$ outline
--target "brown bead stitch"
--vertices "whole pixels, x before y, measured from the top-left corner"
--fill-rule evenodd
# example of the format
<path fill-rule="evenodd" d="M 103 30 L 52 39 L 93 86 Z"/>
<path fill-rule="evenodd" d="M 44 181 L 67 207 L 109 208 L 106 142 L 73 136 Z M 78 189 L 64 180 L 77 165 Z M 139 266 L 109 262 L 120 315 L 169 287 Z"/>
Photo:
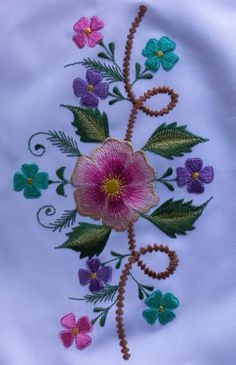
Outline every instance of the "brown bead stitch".
<path fill-rule="evenodd" d="M 132 266 L 135 262 L 143 270 L 146 275 L 158 280 L 165 279 L 174 273 L 178 265 L 179 260 L 177 254 L 169 249 L 168 246 L 155 244 L 142 247 L 137 251 L 136 246 L 134 223 L 131 223 L 128 228 L 128 244 L 131 255 L 121 274 L 118 289 L 116 316 L 117 330 L 121 352 L 123 355 L 123 359 L 128 360 L 130 357 L 130 353 L 126 336 L 123 317 L 124 313 L 124 304 L 126 285 Z M 125 89 L 129 98 L 133 105 L 130 115 L 126 132 L 125 139 L 127 141 L 131 141 L 133 133 L 133 129 L 137 118 L 138 110 L 142 110 L 146 114 L 150 116 L 162 116 L 169 113 L 176 105 L 178 101 L 178 94 L 175 93 L 173 89 L 165 86 L 159 87 L 155 87 L 145 92 L 144 95 L 136 99 L 132 89 L 130 78 L 130 63 L 133 44 L 135 34 L 146 11 L 147 11 L 147 6 L 141 5 L 137 16 L 131 26 L 127 38 L 124 61 L 123 65 Z M 166 270 L 162 272 L 156 272 L 149 268 L 140 258 L 141 255 L 158 251 L 162 253 L 167 254 L 170 262 Z M 168 105 L 160 110 L 154 110 L 144 105 L 144 102 L 156 94 L 167 94 L 170 96 L 171 100 Z"/>

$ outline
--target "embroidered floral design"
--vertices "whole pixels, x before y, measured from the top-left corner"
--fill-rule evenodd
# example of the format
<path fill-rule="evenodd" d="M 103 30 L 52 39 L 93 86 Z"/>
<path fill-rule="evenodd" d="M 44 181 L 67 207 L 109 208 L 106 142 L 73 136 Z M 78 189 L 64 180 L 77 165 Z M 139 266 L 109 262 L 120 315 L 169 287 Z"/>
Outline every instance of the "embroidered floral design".
<path fill-rule="evenodd" d="M 89 284 L 89 290 L 92 292 L 97 292 L 102 291 L 100 290 L 104 288 L 104 284 L 106 284 L 110 282 L 112 278 L 112 267 L 110 266 L 101 266 L 101 264 L 100 259 L 96 258 L 92 258 L 86 262 L 88 269 L 79 269 L 79 272 L 78 272 L 80 284 L 84 286 Z"/>
<path fill-rule="evenodd" d="M 179 167 L 176 169 L 177 177 L 177 182 L 180 187 L 187 185 L 187 189 L 189 193 L 194 193 L 198 194 L 203 193 L 205 189 L 204 187 L 204 183 L 211 183 L 214 178 L 214 171 L 212 166 L 207 166 L 203 168 L 203 161 L 199 158 L 191 158 L 186 160 L 185 167 Z"/>
<path fill-rule="evenodd" d="M 74 92 L 76 96 L 81 98 L 80 102 L 82 106 L 91 107 L 97 107 L 99 103 L 99 98 L 101 99 L 105 99 L 108 95 L 108 91 L 109 87 L 108 83 L 104 82 L 102 82 L 103 77 L 100 73 L 91 71 L 92 70 L 87 70 L 86 75 L 86 81 L 79 78 L 74 79 L 73 84 L 73 86 Z"/>
<path fill-rule="evenodd" d="M 164 325 L 173 320 L 176 316 L 172 311 L 172 310 L 177 308 L 179 305 L 179 301 L 173 294 L 169 293 L 167 293 L 163 295 L 161 291 L 157 290 L 148 297 L 145 299 L 145 303 L 149 308 L 143 311 L 143 316 L 144 318 L 148 323 L 153 325 L 157 320 L 158 319 L 161 325 Z"/>
<path fill-rule="evenodd" d="M 79 21 L 74 24 L 73 29 L 77 34 L 73 36 L 73 40 L 75 43 L 79 48 L 83 48 L 86 44 L 90 47 L 95 47 L 98 42 L 102 41 L 103 37 L 103 35 L 98 31 L 105 27 L 104 26 L 104 22 L 99 18 L 100 17 L 94 16 L 89 20 L 88 18 L 84 17 L 80 18 Z"/>
<path fill-rule="evenodd" d="M 147 161 L 145 155 L 142 151 L 138 151 L 134 152 L 130 143 L 124 142 L 116 139 L 108 138 L 101 147 L 94 150 L 90 157 L 83 156 L 78 159 L 76 166 L 71 179 L 73 185 L 77 188 L 74 194 L 78 210 L 81 215 L 88 216 L 97 219 L 102 218 L 103 224 L 120 231 L 127 229 L 128 225 L 137 220 L 140 214 L 146 212 L 158 203 L 158 197 L 154 191 L 155 171 Z"/>
<path fill-rule="evenodd" d="M 176 43 L 168 38 L 169 37 L 163 36 L 159 41 L 156 39 L 150 39 L 147 43 L 145 47 L 142 52 L 142 55 L 148 59 L 145 62 L 146 68 L 154 72 L 158 71 L 162 64 L 163 69 L 167 71 L 171 70 L 180 58 L 173 52 L 176 47 Z"/>
<path fill-rule="evenodd" d="M 49 180 L 48 173 L 44 172 L 38 172 L 39 168 L 36 164 L 24 164 L 20 167 L 22 172 L 16 172 L 13 179 L 13 185 L 14 191 L 19 192 L 23 190 L 24 197 L 28 199 L 39 198 L 41 195 L 40 189 L 47 189 L 48 187 Z"/>
<path fill-rule="evenodd" d="M 88 317 L 86 316 L 81 317 L 76 323 L 76 319 L 74 313 L 70 313 L 61 318 L 60 322 L 63 327 L 67 329 L 62 331 L 58 334 L 63 344 L 66 348 L 70 347 L 73 343 L 75 341 L 78 350 L 82 350 L 86 348 L 92 343 L 92 338 L 87 334 L 89 333 L 93 330 L 93 326 Z"/>

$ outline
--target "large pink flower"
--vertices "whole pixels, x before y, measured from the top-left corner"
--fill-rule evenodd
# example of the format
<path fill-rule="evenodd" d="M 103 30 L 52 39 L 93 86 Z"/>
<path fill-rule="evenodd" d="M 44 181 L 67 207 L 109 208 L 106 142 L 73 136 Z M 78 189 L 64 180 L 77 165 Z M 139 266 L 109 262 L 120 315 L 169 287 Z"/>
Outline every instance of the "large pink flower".
<path fill-rule="evenodd" d="M 92 342 L 92 339 L 87 333 L 92 331 L 93 327 L 93 326 L 88 317 L 86 316 L 81 317 L 76 323 L 75 315 L 72 313 L 70 313 L 61 318 L 60 322 L 63 327 L 67 329 L 62 331 L 58 334 L 64 346 L 67 348 L 71 346 L 75 339 L 77 349 L 82 350 L 89 346 Z"/>
<path fill-rule="evenodd" d="M 134 152 L 131 143 L 111 138 L 108 138 L 101 147 L 94 150 L 90 157 L 86 156 L 79 157 L 71 179 L 73 185 L 77 188 L 74 194 L 79 213 L 84 216 L 89 216 L 96 219 L 102 218 L 103 224 L 115 229 L 119 231 L 126 230 L 129 224 L 137 220 L 140 214 L 147 212 L 150 208 L 158 203 L 159 199 L 154 190 L 154 183 L 156 176 L 155 171 L 147 161 L 145 155 L 142 151 L 138 151 Z"/>
<path fill-rule="evenodd" d="M 84 17 L 80 18 L 80 20 L 75 23 L 73 27 L 74 30 L 77 34 L 73 36 L 73 40 L 79 48 L 83 48 L 87 43 L 89 47 L 93 47 L 99 42 L 103 39 L 103 35 L 99 32 L 98 31 L 102 29 L 104 27 L 104 23 L 101 19 L 96 16 L 94 16 L 89 20 L 88 18 Z"/>

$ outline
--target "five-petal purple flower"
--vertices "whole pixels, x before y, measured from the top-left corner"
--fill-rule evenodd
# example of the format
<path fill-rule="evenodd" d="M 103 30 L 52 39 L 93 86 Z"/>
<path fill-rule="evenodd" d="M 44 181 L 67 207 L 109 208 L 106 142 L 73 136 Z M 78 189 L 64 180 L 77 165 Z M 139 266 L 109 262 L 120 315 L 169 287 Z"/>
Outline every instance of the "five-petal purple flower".
<path fill-rule="evenodd" d="M 90 70 L 87 70 L 86 75 L 86 81 L 82 79 L 78 78 L 74 79 L 73 84 L 73 86 L 74 92 L 77 97 L 81 97 L 81 98 L 80 102 L 82 106 L 89 107 L 97 107 L 99 103 L 99 98 L 104 99 L 108 96 L 108 92 L 109 86 L 107 82 L 101 82 L 103 78 L 101 74 L 97 72 L 94 72 Z"/>
<path fill-rule="evenodd" d="M 180 187 L 187 185 L 187 189 L 189 193 L 195 193 L 199 194 L 204 192 L 204 183 L 211 183 L 214 178 L 214 171 L 212 166 L 207 166 L 203 168 L 203 161 L 199 158 L 191 158 L 186 160 L 185 164 L 185 168 L 183 167 L 179 167 L 176 169 L 177 175 L 177 182 Z"/>
<path fill-rule="evenodd" d="M 112 275 L 112 267 L 110 266 L 102 266 L 99 258 L 93 258 L 88 260 L 87 260 L 86 264 L 88 268 L 89 269 L 79 269 L 79 272 L 78 272 L 80 284 L 84 286 L 89 284 L 89 290 L 92 292 L 98 292 L 105 286 L 103 285 L 111 281 Z"/>

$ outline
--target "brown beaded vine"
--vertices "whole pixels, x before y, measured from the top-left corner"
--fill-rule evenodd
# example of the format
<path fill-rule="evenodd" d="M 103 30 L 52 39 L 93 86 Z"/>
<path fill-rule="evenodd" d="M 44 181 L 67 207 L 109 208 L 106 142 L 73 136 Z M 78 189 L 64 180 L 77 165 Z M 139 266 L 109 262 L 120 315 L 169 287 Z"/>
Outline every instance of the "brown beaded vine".
<path fill-rule="evenodd" d="M 128 261 L 125 265 L 120 277 L 116 307 L 116 313 L 117 331 L 122 354 L 123 354 L 123 359 L 127 360 L 130 358 L 130 354 L 124 326 L 123 311 L 124 304 L 126 283 L 133 264 L 136 263 L 146 275 L 158 280 L 167 278 L 174 273 L 178 265 L 178 257 L 175 251 L 171 251 L 167 246 L 160 244 L 149 245 L 136 250 L 136 243 L 135 236 L 134 225 L 133 223 L 128 226 L 128 242 L 131 255 Z M 127 38 L 123 68 L 125 89 L 129 98 L 133 104 L 128 123 L 125 140 L 131 142 L 133 131 L 139 109 L 149 116 L 162 116 L 169 113 L 176 105 L 178 101 L 178 95 L 173 90 L 166 86 L 156 87 L 145 92 L 143 96 L 136 98 L 132 90 L 132 85 L 130 79 L 130 65 L 131 55 L 135 34 L 148 7 L 141 5 L 137 16 L 132 24 Z M 159 252 L 167 254 L 170 262 L 166 270 L 162 272 L 156 272 L 151 269 L 144 263 L 140 257 L 146 253 Z M 160 110 L 154 110 L 144 105 L 144 102 L 153 96 L 161 93 L 170 95 L 171 100 L 168 105 Z"/>

